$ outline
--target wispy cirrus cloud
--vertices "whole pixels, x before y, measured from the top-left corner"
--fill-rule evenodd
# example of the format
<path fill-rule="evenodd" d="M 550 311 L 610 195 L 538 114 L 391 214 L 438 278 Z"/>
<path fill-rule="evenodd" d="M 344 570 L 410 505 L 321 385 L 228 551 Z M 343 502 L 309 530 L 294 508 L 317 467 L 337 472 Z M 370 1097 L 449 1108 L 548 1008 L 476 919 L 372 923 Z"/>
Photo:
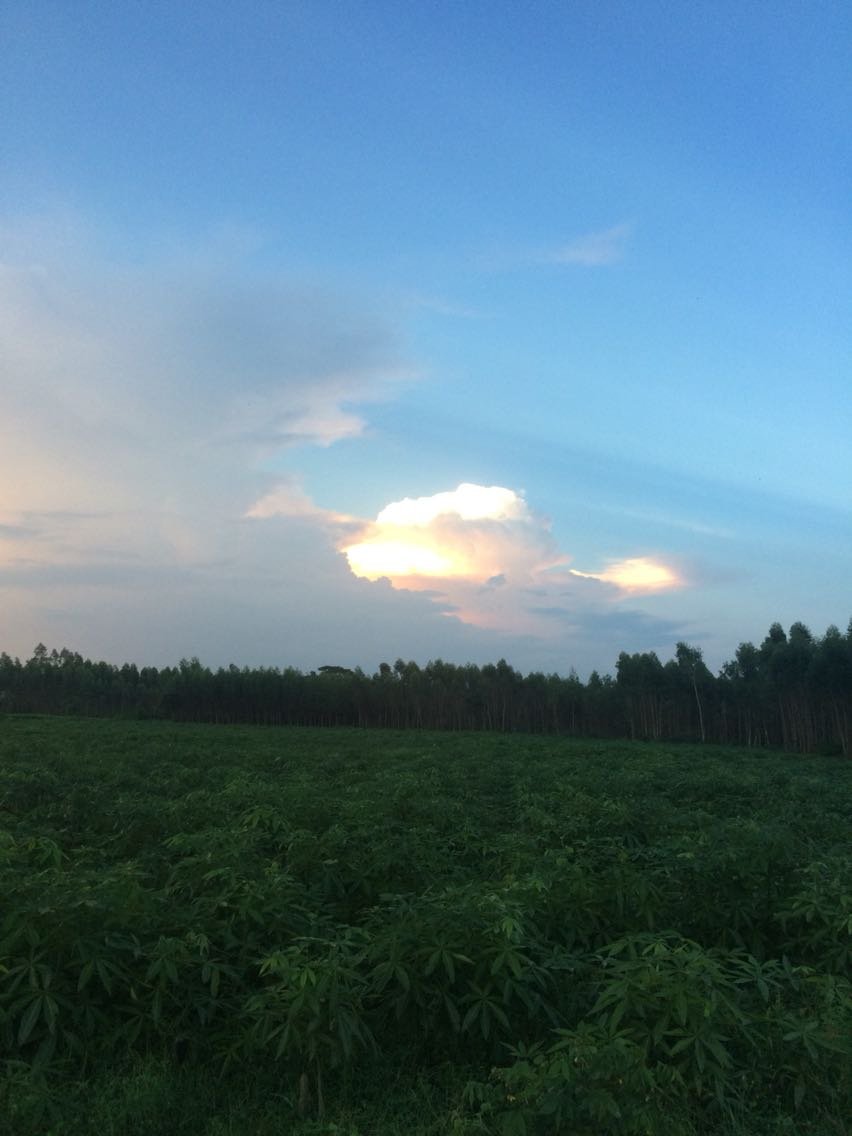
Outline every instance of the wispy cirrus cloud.
<path fill-rule="evenodd" d="M 606 229 L 592 232 L 578 236 L 567 243 L 550 250 L 545 259 L 553 263 L 591 267 L 608 266 L 621 260 L 625 253 L 627 244 L 634 227 L 629 223 L 622 223 Z"/>
<path fill-rule="evenodd" d="M 605 267 L 615 264 L 624 258 L 634 227 L 633 222 L 623 222 L 608 228 L 581 233 L 561 243 L 554 242 L 545 244 L 517 243 L 509 242 L 497 245 L 479 256 L 476 262 L 483 271 L 512 271 L 525 267 L 549 265 L 571 265 L 589 268 Z"/>

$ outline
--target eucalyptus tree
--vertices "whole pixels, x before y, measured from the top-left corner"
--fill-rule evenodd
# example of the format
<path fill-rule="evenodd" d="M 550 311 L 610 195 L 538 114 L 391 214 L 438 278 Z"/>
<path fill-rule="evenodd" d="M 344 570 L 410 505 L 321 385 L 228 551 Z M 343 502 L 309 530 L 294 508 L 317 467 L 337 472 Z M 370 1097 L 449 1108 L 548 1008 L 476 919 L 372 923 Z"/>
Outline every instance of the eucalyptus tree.
<path fill-rule="evenodd" d="M 678 672 L 686 679 L 694 696 L 698 717 L 700 738 L 702 743 L 706 741 L 705 719 L 699 685 L 706 687 L 713 679 L 703 661 L 701 648 L 691 646 L 682 641 L 676 644 L 676 661 Z"/>

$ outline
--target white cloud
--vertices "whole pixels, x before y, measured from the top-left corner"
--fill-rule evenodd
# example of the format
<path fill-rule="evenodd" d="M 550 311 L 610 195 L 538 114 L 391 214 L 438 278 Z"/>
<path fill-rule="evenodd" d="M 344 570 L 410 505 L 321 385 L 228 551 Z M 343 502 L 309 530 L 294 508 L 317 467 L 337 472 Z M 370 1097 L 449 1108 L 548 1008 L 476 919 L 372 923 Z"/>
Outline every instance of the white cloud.
<path fill-rule="evenodd" d="M 623 257 L 626 244 L 632 232 L 632 226 L 626 222 L 605 230 L 589 233 L 576 238 L 565 245 L 553 250 L 548 259 L 561 264 L 573 264 L 590 267 L 605 266 L 615 263 Z"/>
<path fill-rule="evenodd" d="M 684 581 L 674 568 L 652 557 L 636 557 L 618 561 L 611 561 L 600 573 L 593 573 L 571 570 L 572 575 L 589 579 L 594 579 L 614 584 L 626 594 L 654 594 L 683 586 Z"/>
<path fill-rule="evenodd" d="M 517 581 L 533 578 L 536 573 L 566 561 L 555 546 L 547 520 L 531 513 L 521 494 L 503 487 L 463 483 L 454 489 L 429 496 L 392 502 L 381 511 L 374 522 L 365 523 L 356 540 L 348 539 L 342 547 L 354 572 L 371 579 L 386 577 L 394 581 L 407 580 L 407 586 L 417 589 L 433 578 L 458 578 L 478 584 L 498 575 L 512 574 Z"/>
<path fill-rule="evenodd" d="M 148 571 L 221 572 L 239 559 L 233 528 L 254 500 L 259 516 L 281 511 L 282 499 L 271 494 L 263 463 L 294 444 L 328 445 L 364 430 L 358 407 L 392 395 L 406 374 L 388 327 L 367 306 L 319 289 L 248 274 L 237 260 L 175 252 L 152 265 L 113 263 L 71 225 L 0 226 L 0 565 L 6 587 L 15 587 L 15 612 L 23 611 L 27 581 L 73 579 L 75 589 L 102 578 L 99 566 L 123 566 L 129 592 Z M 289 515 L 314 514 L 291 484 Z M 51 610 L 64 607 L 58 593 Z"/>
<path fill-rule="evenodd" d="M 188 447 L 208 444 L 241 446 L 241 461 L 296 442 L 325 444 L 360 433 L 365 423 L 355 407 L 388 396 L 406 375 L 387 329 L 367 310 L 314 287 L 299 287 L 275 280 L 241 279 L 238 268 L 164 265 L 117 269 L 82 251 L 78 262 L 59 262 L 49 253 L 17 263 L 4 263 L 0 248 L 0 363 L 3 422 L 13 422 L 25 441 L 61 441 L 79 457 L 79 443 L 96 442 L 93 453 L 113 445 L 153 464 L 157 461 L 150 444 L 169 447 L 178 460 Z"/>
<path fill-rule="evenodd" d="M 275 516 L 288 517 L 315 517 L 319 511 L 316 506 L 300 487 L 293 485 L 280 485 L 261 497 L 246 511 L 245 516 L 254 519 L 268 519 Z"/>
<path fill-rule="evenodd" d="M 463 482 L 454 490 L 413 499 L 408 498 L 389 504 L 378 515 L 377 524 L 412 526 L 426 526 L 441 516 L 456 517 L 462 520 L 495 520 L 528 519 L 529 515 L 525 500 L 512 490 L 497 486 L 486 487 Z"/>
<path fill-rule="evenodd" d="M 26 512 L 144 510 L 197 512 L 202 500 L 227 511 L 246 490 L 247 477 L 268 457 L 293 444 L 327 445 L 363 432 L 365 422 L 357 407 L 390 396 L 406 374 L 388 330 L 369 310 L 312 286 L 302 288 L 276 280 L 246 279 L 239 265 L 199 266 L 192 257 L 183 269 L 174 255 L 167 265 L 114 266 L 94 251 L 66 240 L 59 250 L 30 236 L 27 248 L 16 247 L 13 261 L 0 243 L 0 516 L 8 524 Z"/>
<path fill-rule="evenodd" d="M 567 612 L 573 607 L 609 603 L 623 595 L 665 591 L 680 583 L 674 569 L 645 557 L 610 564 L 601 574 L 568 569 L 571 558 L 558 547 L 547 520 L 530 509 L 522 494 L 509 488 L 463 483 L 454 490 L 393 502 L 380 511 L 375 521 L 354 529 L 338 542 L 354 574 L 369 580 L 388 579 L 395 588 L 429 593 L 461 622 L 508 632 L 548 636 L 564 633 L 565 624 L 554 625 L 552 610 Z"/>
<path fill-rule="evenodd" d="M 369 307 L 320 290 L 253 275 L 231 257 L 174 254 L 155 264 L 117 265 L 74 234 L 0 228 L 0 610 L 3 614 L 3 650 L 26 655 L 39 640 L 101 657 L 162 663 L 195 653 L 211 662 L 369 665 L 383 658 L 439 656 L 484 662 L 504 654 L 521 666 L 571 664 L 562 649 L 592 612 L 606 614 L 621 591 L 612 581 L 574 577 L 548 523 L 514 489 L 465 483 L 448 492 L 391 502 L 373 522 L 316 506 L 294 475 L 269 475 L 270 458 L 297 445 L 326 446 L 364 432 L 368 405 L 393 394 L 412 371 L 401 363 L 392 333 Z M 361 544 L 373 549 L 374 562 L 357 578 L 339 550 Z M 585 657 L 601 665 L 594 636 Z"/>

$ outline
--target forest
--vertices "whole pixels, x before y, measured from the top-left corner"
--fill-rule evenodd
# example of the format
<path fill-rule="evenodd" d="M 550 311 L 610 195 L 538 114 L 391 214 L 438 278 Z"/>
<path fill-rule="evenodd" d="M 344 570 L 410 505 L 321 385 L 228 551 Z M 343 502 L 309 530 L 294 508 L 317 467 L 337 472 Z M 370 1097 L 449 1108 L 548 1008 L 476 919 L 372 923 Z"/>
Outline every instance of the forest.
<path fill-rule="evenodd" d="M 0 712 L 172 720 L 198 723 L 370 727 L 546 733 L 585 738 L 710 742 L 727 745 L 780 748 L 790 752 L 848 755 L 852 713 L 852 619 L 845 634 L 832 624 L 820 638 L 799 621 L 786 630 L 775 622 L 759 645 L 744 641 L 716 676 L 705 665 L 700 647 L 678 642 L 674 658 L 663 663 L 654 651 L 618 655 L 614 676 L 593 671 L 585 683 L 575 674 L 520 673 L 504 660 L 488 665 L 458 665 L 437 659 L 422 666 L 412 661 L 382 662 L 373 675 L 329 663 L 308 674 L 292 667 L 230 667 L 213 670 L 193 658 L 162 668 L 92 661 L 66 648 L 49 650 L 41 643 L 27 662 L 0 653 Z"/>

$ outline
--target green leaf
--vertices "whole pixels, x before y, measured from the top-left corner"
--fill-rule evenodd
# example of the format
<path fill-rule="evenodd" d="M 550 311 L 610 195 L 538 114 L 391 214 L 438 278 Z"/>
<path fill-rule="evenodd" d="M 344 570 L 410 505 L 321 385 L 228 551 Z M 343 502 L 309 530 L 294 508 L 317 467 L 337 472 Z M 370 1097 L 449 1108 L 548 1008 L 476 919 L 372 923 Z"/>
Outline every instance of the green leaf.
<path fill-rule="evenodd" d="M 444 1003 L 454 1031 L 457 1033 L 462 1029 L 459 1012 L 453 1000 L 445 993 L 444 996 Z"/>
<path fill-rule="evenodd" d="M 111 994 L 112 990 L 112 975 L 115 971 L 115 967 L 103 960 L 99 959 L 96 964 L 98 974 L 102 985 L 107 994 Z"/>
<path fill-rule="evenodd" d="M 410 990 L 410 980 L 407 971 L 403 967 L 398 965 L 394 969 L 394 974 L 397 980 L 407 994 Z"/>
<path fill-rule="evenodd" d="M 674 1000 L 675 1008 L 677 1015 L 681 1025 L 685 1025 L 687 1020 L 687 1006 L 685 994 L 683 990 L 678 990 Z"/>
<path fill-rule="evenodd" d="M 501 1023 L 507 1030 L 509 1027 L 509 1020 L 507 1016 L 499 1006 L 492 1002 L 489 1006 L 491 1012 Z"/>
<path fill-rule="evenodd" d="M 449 952 L 445 951 L 442 954 L 443 964 L 448 977 L 451 983 L 455 983 L 455 971 L 452 956 Z"/>
<path fill-rule="evenodd" d="M 798 1111 L 805 1096 L 806 1090 L 806 1086 L 804 1081 L 801 1077 L 797 1079 L 794 1089 L 794 1108 Z"/>
<path fill-rule="evenodd" d="M 513 1110 L 502 1114 L 499 1119 L 501 1136 L 526 1136 L 527 1130 L 527 1126 L 525 1117 L 522 1111 Z"/>
<path fill-rule="evenodd" d="M 475 1020 L 480 1011 L 481 1007 L 480 1003 L 476 1002 L 468 1010 L 465 1015 L 461 1025 L 461 1031 L 466 1032 Z"/>
<path fill-rule="evenodd" d="M 42 996 L 37 996 L 29 1005 L 20 1022 L 18 1034 L 18 1045 L 21 1046 L 25 1044 L 29 1038 L 38 1020 L 42 1006 Z"/>
<path fill-rule="evenodd" d="M 42 1041 L 33 1060 L 33 1068 L 42 1069 L 48 1065 L 54 1054 L 56 1048 L 57 1036 L 55 1032 L 50 1032 Z"/>
<path fill-rule="evenodd" d="M 716 1058 L 720 1066 L 727 1067 L 731 1065 L 731 1059 L 729 1053 L 721 1043 L 720 1039 L 712 1037 L 707 1039 L 704 1043 L 706 1047 Z"/>
<path fill-rule="evenodd" d="M 55 1000 L 48 995 L 44 995 L 42 1001 L 43 1016 L 46 1023 L 51 1034 L 55 1033 L 55 1023 L 58 1010 L 58 1006 Z"/>

